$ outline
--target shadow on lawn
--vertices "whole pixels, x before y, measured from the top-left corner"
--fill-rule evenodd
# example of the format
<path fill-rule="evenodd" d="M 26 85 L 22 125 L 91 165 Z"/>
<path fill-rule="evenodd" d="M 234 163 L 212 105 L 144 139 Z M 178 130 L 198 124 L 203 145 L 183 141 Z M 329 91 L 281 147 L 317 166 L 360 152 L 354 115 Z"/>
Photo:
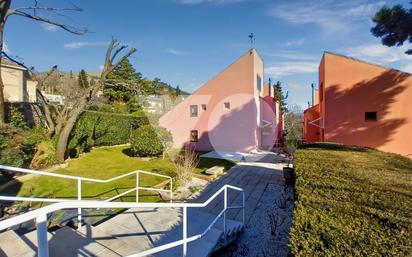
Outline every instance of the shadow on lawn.
<path fill-rule="evenodd" d="M 372 150 L 371 148 L 355 146 L 347 145 L 332 143 L 311 143 L 309 144 L 305 144 L 300 146 L 299 149 L 317 149 L 324 150 L 343 151 L 349 151 L 364 152 L 368 152 Z"/>

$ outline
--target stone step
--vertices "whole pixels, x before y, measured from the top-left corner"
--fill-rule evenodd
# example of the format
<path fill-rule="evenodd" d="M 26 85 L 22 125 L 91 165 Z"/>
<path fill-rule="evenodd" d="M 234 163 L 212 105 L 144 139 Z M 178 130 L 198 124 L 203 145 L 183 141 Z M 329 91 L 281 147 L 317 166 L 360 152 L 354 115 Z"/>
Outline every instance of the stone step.
<path fill-rule="evenodd" d="M 31 257 L 36 255 L 37 247 L 34 248 L 34 249 L 21 238 L 12 230 L 9 230 L 4 232 L 0 233 L 0 257 L 4 257 L 8 256 L 13 257 Z"/>

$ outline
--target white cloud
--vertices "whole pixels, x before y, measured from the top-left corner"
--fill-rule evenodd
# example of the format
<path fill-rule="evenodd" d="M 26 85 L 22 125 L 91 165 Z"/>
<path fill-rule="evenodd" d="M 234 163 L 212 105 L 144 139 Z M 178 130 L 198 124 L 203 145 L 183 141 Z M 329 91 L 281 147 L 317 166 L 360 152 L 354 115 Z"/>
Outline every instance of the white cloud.
<path fill-rule="evenodd" d="M 205 3 L 222 4 L 237 3 L 245 1 L 246 0 L 178 0 L 178 2 L 182 4 L 193 5 Z"/>
<path fill-rule="evenodd" d="M 41 24 L 42 26 L 46 31 L 53 32 L 57 31 L 58 27 L 54 25 L 47 23 L 43 23 Z"/>
<path fill-rule="evenodd" d="M 305 40 L 304 38 L 300 38 L 302 39 L 292 40 L 288 41 L 283 44 L 286 46 L 300 46 L 304 44 Z"/>
<path fill-rule="evenodd" d="M 94 41 L 90 42 L 73 42 L 64 44 L 64 48 L 73 49 L 77 49 L 90 46 L 105 46 L 109 43 L 105 42 Z"/>
<path fill-rule="evenodd" d="M 405 45 L 400 47 L 388 47 L 383 45 L 379 43 L 368 43 L 370 44 L 365 44 L 354 47 L 347 48 L 343 50 L 346 55 L 357 58 L 367 61 L 379 64 L 384 64 L 412 60 L 412 56 L 405 54 L 405 52 L 409 47 Z"/>
<path fill-rule="evenodd" d="M 300 91 L 308 90 L 310 87 L 308 85 L 304 85 L 296 83 L 291 83 L 287 84 L 287 87 L 290 89 Z"/>
<path fill-rule="evenodd" d="M 412 73 L 412 64 L 407 64 L 409 65 L 406 65 L 400 68 L 400 70 L 405 72 Z"/>
<path fill-rule="evenodd" d="M 11 54 L 11 51 L 7 44 L 4 42 L 3 43 L 3 51 L 7 54 Z"/>
<path fill-rule="evenodd" d="M 265 73 L 270 76 L 273 77 L 278 78 L 284 76 L 295 74 L 310 73 L 315 73 L 318 71 L 318 67 L 319 63 L 317 62 L 281 62 L 277 64 L 269 67 L 265 69 Z"/>
<path fill-rule="evenodd" d="M 166 48 L 165 51 L 167 53 L 178 56 L 186 54 L 184 52 L 173 48 Z"/>
<path fill-rule="evenodd" d="M 345 34 L 350 32 L 362 21 L 369 20 L 372 14 L 380 8 L 385 2 L 379 2 L 371 4 L 360 4 L 358 0 L 354 0 L 339 2 L 328 0 L 317 0 L 315 1 L 302 1 L 280 5 L 277 6 L 269 11 L 269 15 L 287 22 L 300 25 L 305 24 L 312 24 L 316 25 L 322 29 L 322 31 L 328 35 L 337 33 L 341 33 Z"/>
<path fill-rule="evenodd" d="M 271 57 L 281 58 L 283 59 L 301 61 L 320 61 L 321 57 L 318 55 L 309 54 L 298 51 L 280 50 L 281 51 L 276 51 L 264 53 L 262 54 Z"/>

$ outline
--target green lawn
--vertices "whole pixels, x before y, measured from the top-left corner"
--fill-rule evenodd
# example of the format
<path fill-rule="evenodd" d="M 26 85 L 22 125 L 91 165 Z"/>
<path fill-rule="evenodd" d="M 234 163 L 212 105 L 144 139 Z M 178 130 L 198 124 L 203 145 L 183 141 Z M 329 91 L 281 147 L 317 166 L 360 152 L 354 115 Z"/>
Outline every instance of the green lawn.
<path fill-rule="evenodd" d="M 289 245 L 291 254 L 295 256 L 412 256 L 412 160 L 396 155 L 369 149 L 328 144 L 313 144 L 297 150 L 294 156 L 294 164 L 296 172 L 296 197 L 293 225 L 291 231 Z"/>
<path fill-rule="evenodd" d="M 129 146 L 118 146 L 120 147 L 97 148 L 77 159 L 70 160 L 67 168 L 54 171 L 57 173 L 91 178 L 108 179 L 135 170 L 142 170 L 161 174 L 165 175 L 174 176 L 174 164 L 168 159 L 155 158 L 148 161 L 130 157 L 126 154 Z M 40 176 L 38 176 L 25 182 L 21 185 L 17 185 L 2 194 L 15 195 L 31 197 L 77 198 L 77 182 L 70 180 Z M 82 194 L 85 199 L 109 198 L 136 186 L 135 176 L 132 175 L 109 183 L 99 183 L 85 182 L 82 187 Z M 203 173 L 206 169 L 216 165 L 220 165 L 229 168 L 235 164 L 231 162 L 222 160 L 204 158 L 200 159 L 199 167 L 195 169 L 195 173 Z M 163 181 L 164 178 L 141 174 L 139 181 L 140 185 L 148 187 L 153 186 Z M 140 201 L 160 201 L 158 197 L 142 191 Z M 134 200 L 134 194 L 130 194 L 132 196 L 121 200 Z"/>

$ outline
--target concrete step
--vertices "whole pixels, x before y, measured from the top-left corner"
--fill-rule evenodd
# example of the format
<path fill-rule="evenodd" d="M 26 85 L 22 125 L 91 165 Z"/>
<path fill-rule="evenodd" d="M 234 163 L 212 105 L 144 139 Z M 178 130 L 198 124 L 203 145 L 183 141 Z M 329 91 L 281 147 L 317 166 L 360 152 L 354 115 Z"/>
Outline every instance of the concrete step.
<path fill-rule="evenodd" d="M 209 256 L 218 249 L 224 246 L 223 242 L 224 242 L 225 235 L 223 231 L 223 221 L 220 219 L 210 231 L 202 238 L 188 244 L 188 256 Z M 216 216 L 211 214 L 194 209 L 188 209 L 188 232 L 187 237 L 189 237 L 200 234 L 206 230 L 206 229 Z M 163 237 L 159 241 L 155 242 L 155 246 L 161 245 L 179 240 L 183 238 L 183 231 L 182 224 L 181 222 Z M 227 219 L 226 222 L 226 233 L 227 243 L 233 241 L 238 234 L 242 231 L 242 223 Z M 167 257 L 182 256 L 183 246 L 178 246 L 155 254 L 156 257 Z"/>
<path fill-rule="evenodd" d="M 4 232 L 0 233 L 0 257 L 4 257 L 8 256 L 13 257 L 31 257 L 36 255 L 37 247 L 34 248 L 34 249 L 21 238 L 12 230 L 9 230 Z"/>

